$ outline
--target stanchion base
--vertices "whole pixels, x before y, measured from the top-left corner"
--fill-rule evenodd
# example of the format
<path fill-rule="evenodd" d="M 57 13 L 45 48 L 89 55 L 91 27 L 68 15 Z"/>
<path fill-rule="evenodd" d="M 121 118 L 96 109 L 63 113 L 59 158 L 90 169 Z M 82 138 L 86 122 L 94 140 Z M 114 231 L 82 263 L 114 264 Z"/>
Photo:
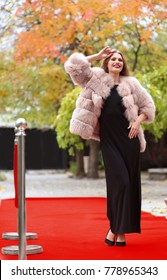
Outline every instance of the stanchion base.
<path fill-rule="evenodd" d="M 2 239 L 9 240 L 18 240 L 19 238 L 19 236 L 17 232 L 7 232 L 2 234 Z M 37 233 L 27 232 L 26 235 L 26 239 L 29 240 L 33 240 L 38 238 L 38 237 Z"/>
<path fill-rule="evenodd" d="M 12 245 L 12 246 L 3 247 L 1 251 L 2 251 L 2 254 L 9 255 L 19 255 L 19 246 Z M 42 246 L 38 245 L 27 245 L 26 248 L 26 255 L 35 254 L 39 254 L 43 252 L 43 250 Z"/>

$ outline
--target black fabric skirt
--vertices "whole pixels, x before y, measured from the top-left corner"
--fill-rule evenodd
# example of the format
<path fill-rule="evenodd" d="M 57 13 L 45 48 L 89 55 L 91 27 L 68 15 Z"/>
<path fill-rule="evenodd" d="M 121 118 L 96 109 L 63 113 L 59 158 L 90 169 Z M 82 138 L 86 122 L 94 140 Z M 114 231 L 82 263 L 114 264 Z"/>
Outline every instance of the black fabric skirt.
<path fill-rule="evenodd" d="M 129 129 L 128 130 L 129 123 L 124 114 L 125 109 L 122 103 L 122 98 L 117 91 L 117 86 L 114 86 L 111 90 L 110 94 L 105 101 L 100 118 L 100 135 L 101 149 L 104 163 L 107 189 L 107 215 L 109 219 L 111 231 L 114 233 L 131 233 L 133 232 L 140 233 L 141 203 L 141 189 L 140 166 L 140 145 L 138 137 L 131 139 L 128 137 Z"/>

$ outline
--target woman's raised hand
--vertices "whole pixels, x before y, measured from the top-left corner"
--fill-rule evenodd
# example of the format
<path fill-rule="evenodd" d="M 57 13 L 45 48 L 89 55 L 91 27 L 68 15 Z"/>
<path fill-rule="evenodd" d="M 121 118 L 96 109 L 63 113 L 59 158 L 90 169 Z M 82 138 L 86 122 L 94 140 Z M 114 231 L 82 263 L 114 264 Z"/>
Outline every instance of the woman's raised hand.
<path fill-rule="evenodd" d="M 98 54 L 98 58 L 101 59 L 105 59 L 109 57 L 112 53 L 116 52 L 116 49 L 112 49 L 108 46 L 107 46 L 101 50 Z"/>
<path fill-rule="evenodd" d="M 87 55 L 87 59 L 90 63 L 91 62 L 99 60 L 108 58 L 112 53 L 116 52 L 116 49 L 112 49 L 108 46 L 107 46 L 104 48 L 98 53 L 88 56 Z"/>

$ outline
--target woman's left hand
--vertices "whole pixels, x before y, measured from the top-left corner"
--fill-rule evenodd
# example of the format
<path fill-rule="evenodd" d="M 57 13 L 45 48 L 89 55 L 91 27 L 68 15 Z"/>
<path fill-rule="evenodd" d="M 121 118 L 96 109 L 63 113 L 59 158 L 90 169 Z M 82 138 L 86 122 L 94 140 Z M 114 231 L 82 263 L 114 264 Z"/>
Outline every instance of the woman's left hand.
<path fill-rule="evenodd" d="M 140 126 L 140 122 L 136 121 L 131 123 L 130 124 L 128 128 L 129 130 L 130 128 L 130 131 L 128 135 L 129 138 L 131 139 L 137 136 L 138 131 Z"/>
<path fill-rule="evenodd" d="M 111 53 L 112 55 L 115 51 L 116 53 L 116 49 L 112 49 L 108 46 L 104 47 L 98 54 L 98 58 L 101 59 L 105 59 L 109 57 L 110 55 L 111 57 Z"/>

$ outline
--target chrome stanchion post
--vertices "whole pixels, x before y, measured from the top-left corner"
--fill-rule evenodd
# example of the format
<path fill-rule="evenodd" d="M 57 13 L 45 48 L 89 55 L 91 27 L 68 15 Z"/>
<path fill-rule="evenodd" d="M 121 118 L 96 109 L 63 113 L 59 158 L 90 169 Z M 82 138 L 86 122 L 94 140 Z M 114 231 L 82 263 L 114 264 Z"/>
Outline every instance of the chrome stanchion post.
<path fill-rule="evenodd" d="M 17 240 L 19 239 L 19 235 L 18 232 L 4 232 L 2 235 L 2 239 L 9 240 Z M 38 238 L 38 237 L 37 233 L 31 232 L 26 232 L 26 239 L 29 240 L 33 240 Z M 15 133 L 14 146 L 14 150 L 17 145 L 18 148 L 18 138 L 16 136 L 18 132 L 18 127 L 15 127 Z M 17 157 L 18 155 L 14 153 L 14 157 Z M 15 162 L 14 164 L 14 171 L 15 169 Z M 18 186 L 17 187 L 14 183 L 15 187 L 16 189 Z M 18 176 L 18 174 L 17 174 L 14 176 Z M 18 197 L 15 198 L 18 199 Z M 18 165 L 17 168 L 18 170 Z"/>
<path fill-rule="evenodd" d="M 2 248 L 2 252 L 3 254 L 14 255 L 19 255 L 19 259 L 22 260 L 26 260 L 26 255 L 29 254 L 38 254 L 43 252 L 43 250 L 42 246 L 38 245 L 26 245 L 26 217 L 25 196 L 25 139 L 26 133 L 25 135 L 25 130 L 27 126 L 25 119 L 21 118 L 17 120 L 16 125 L 17 132 L 16 133 L 18 148 L 18 201 L 18 232 L 19 246 L 10 246 Z"/>
<path fill-rule="evenodd" d="M 25 138 L 26 134 L 25 133 L 25 129 L 27 128 L 27 124 L 25 120 L 23 119 L 18 119 L 16 123 L 16 127 L 18 128 L 18 132 L 16 134 L 18 145 L 18 194 L 19 192 L 18 201 L 19 210 L 18 217 L 18 223 L 19 243 L 19 259 L 21 260 L 25 260 L 26 258 L 26 224 L 25 203 Z"/>

